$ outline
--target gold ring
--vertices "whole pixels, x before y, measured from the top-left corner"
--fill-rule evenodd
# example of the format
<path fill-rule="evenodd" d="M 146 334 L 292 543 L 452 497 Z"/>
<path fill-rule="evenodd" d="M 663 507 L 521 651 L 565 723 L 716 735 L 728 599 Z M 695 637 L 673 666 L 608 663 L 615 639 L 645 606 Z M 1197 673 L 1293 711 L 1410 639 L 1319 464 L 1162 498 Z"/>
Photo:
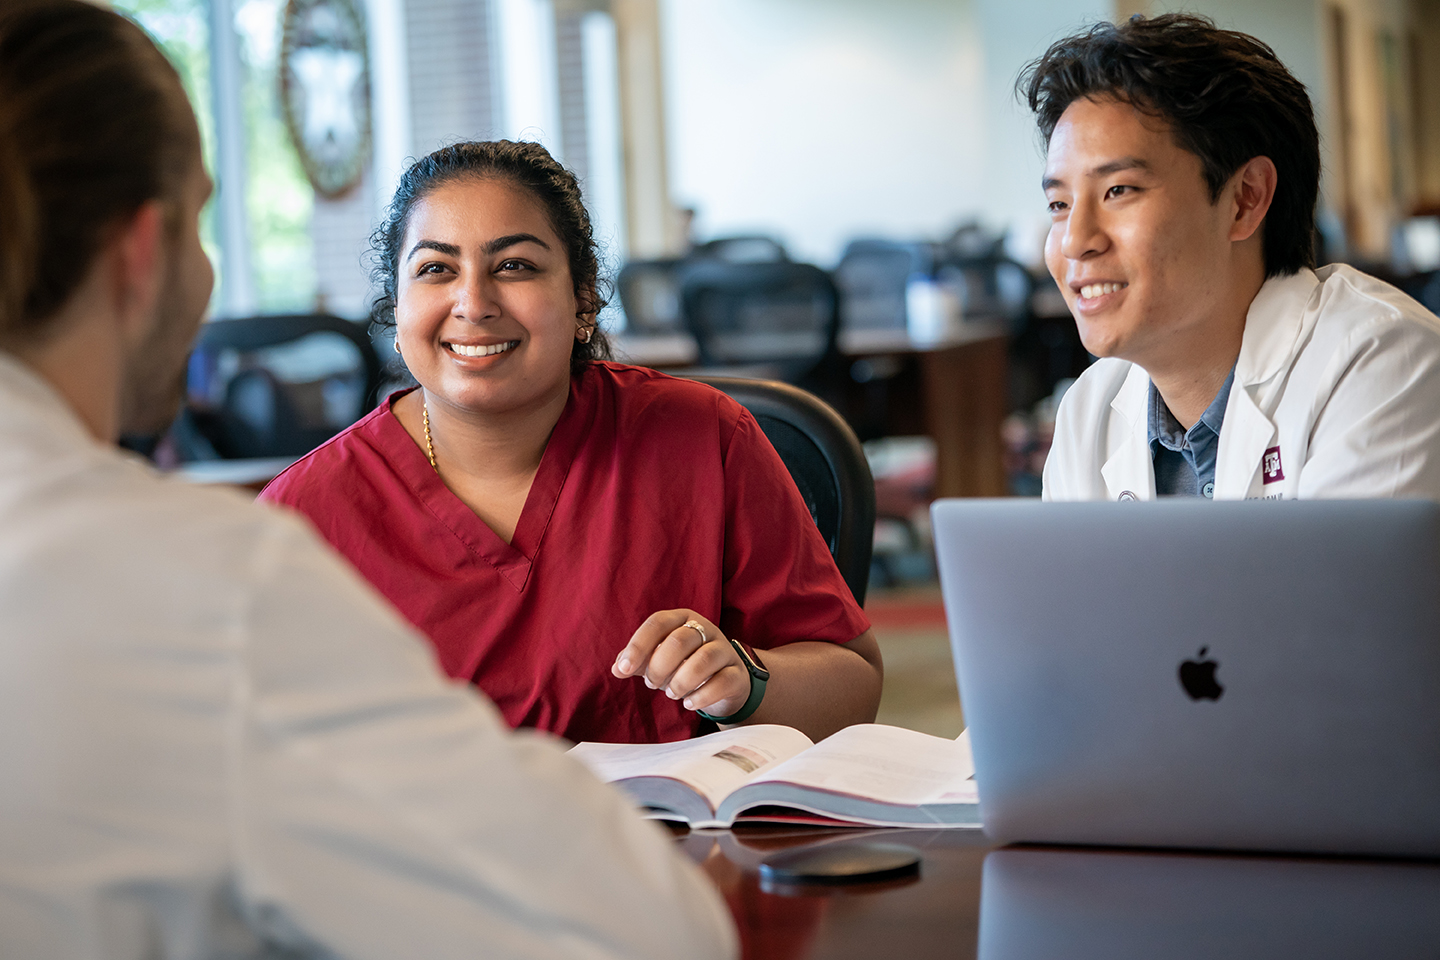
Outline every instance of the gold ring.
<path fill-rule="evenodd" d="M 700 622 L 694 619 L 689 619 L 682 625 L 692 629 L 699 633 L 701 639 L 702 645 L 709 641 L 704 629 Z"/>

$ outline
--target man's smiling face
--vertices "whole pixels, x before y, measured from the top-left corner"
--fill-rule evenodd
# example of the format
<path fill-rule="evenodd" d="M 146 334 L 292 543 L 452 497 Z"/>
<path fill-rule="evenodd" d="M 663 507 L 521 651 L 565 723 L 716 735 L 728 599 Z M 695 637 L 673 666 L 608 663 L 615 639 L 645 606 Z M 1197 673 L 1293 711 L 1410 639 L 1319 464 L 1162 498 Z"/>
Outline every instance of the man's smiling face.
<path fill-rule="evenodd" d="M 1199 157 L 1177 145 L 1167 122 L 1114 99 L 1077 99 L 1064 111 L 1050 139 L 1044 182 L 1052 223 L 1046 244 L 1046 262 L 1077 321 L 1081 341 L 1093 355 L 1127 359 L 1149 369 L 1174 365 L 1224 310 L 1232 275 L 1231 204 L 1212 202 Z"/>

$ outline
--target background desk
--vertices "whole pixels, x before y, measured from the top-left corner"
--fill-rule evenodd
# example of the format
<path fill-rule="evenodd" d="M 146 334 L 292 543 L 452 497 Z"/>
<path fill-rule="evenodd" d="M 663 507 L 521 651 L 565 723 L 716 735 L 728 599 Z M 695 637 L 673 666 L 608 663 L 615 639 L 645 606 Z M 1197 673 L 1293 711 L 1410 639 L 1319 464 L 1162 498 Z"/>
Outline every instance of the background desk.
<path fill-rule="evenodd" d="M 1008 411 L 1007 372 L 1007 338 L 1002 327 L 972 323 L 944 340 L 933 343 L 914 342 L 903 330 L 842 330 L 839 346 L 843 355 L 853 361 L 866 360 L 898 368 L 889 384 L 884 428 L 890 435 L 928 435 L 935 441 L 937 454 L 936 496 L 1004 496 L 1008 491 L 1002 457 L 1001 425 Z M 680 374 L 698 359 L 694 341 L 686 334 L 615 338 L 618 359 Z M 867 384 L 849 383 L 839 410 L 853 425 L 864 416 Z"/>

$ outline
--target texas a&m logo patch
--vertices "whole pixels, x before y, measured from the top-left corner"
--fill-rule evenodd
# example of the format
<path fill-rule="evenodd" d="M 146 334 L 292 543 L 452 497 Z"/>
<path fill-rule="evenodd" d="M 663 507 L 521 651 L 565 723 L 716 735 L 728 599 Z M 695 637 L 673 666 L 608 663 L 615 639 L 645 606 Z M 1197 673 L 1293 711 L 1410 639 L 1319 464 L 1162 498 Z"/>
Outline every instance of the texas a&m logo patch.
<path fill-rule="evenodd" d="M 1269 484 L 1284 480 L 1284 476 L 1279 445 L 1265 449 L 1262 459 L 1262 476 L 1263 484 Z"/>

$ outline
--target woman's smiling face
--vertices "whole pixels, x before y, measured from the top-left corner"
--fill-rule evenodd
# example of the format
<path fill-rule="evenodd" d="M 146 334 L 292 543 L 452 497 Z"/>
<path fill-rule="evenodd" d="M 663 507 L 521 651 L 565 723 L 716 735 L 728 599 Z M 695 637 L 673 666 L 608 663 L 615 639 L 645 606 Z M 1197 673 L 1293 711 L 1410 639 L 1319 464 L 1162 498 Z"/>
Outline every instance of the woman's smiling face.
<path fill-rule="evenodd" d="M 415 203 L 410 212 L 398 265 L 396 309 L 397 342 L 408 367 L 433 402 L 450 404 L 460 412 L 495 414 L 517 412 L 550 402 L 568 392 L 571 351 L 582 321 L 565 250 L 539 201 L 523 188 L 503 179 L 462 178 L 441 184 Z"/>

